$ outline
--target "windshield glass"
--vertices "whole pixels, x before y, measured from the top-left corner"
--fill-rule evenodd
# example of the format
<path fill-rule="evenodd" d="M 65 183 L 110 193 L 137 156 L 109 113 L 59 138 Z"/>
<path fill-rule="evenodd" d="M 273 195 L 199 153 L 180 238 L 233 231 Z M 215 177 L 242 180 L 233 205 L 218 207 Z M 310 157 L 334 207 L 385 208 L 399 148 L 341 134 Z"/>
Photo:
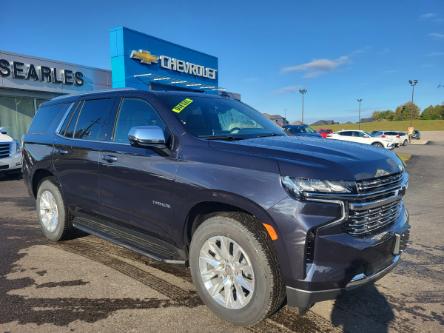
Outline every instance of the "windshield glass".
<path fill-rule="evenodd" d="M 314 129 L 309 126 L 305 126 L 304 128 L 306 133 L 316 133 L 316 131 Z"/>
<path fill-rule="evenodd" d="M 164 100 L 168 109 L 172 111 L 181 122 L 189 133 L 200 138 L 225 138 L 239 139 L 265 136 L 284 135 L 282 129 L 266 118 L 262 114 L 250 107 L 236 100 L 221 98 L 214 98 L 206 96 L 195 96 L 187 97 L 183 95 L 165 95 L 159 97 Z"/>

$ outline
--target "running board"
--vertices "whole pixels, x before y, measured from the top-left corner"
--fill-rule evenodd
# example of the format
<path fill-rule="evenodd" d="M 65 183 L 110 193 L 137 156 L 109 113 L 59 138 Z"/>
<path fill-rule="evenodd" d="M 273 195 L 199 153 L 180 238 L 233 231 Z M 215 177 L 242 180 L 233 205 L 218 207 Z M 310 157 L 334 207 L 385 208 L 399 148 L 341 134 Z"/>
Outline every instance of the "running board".
<path fill-rule="evenodd" d="M 184 258 L 184 252 L 167 243 L 136 231 L 110 223 L 103 223 L 82 217 L 75 217 L 72 223 L 74 227 L 85 232 L 96 236 L 143 255 L 155 260 L 171 264 L 185 264 L 186 261 L 178 258 Z"/>

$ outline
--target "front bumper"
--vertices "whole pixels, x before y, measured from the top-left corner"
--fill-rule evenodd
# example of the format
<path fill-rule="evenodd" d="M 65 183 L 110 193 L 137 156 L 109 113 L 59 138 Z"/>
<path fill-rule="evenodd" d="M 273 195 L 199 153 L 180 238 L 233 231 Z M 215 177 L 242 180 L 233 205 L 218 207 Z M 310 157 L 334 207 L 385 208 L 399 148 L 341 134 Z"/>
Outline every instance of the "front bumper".
<path fill-rule="evenodd" d="M 347 291 L 358 287 L 375 281 L 381 278 L 388 273 L 398 264 L 401 255 L 397 255 L 393 257 L 391 264 L 373 275 L 367 276 L 363 273 L 355 275 L 349 283 L 344 288 L 340 288 L 324 290 L 312 291 L 294 288 L 288 286 L 286 287 L 287 301 L 288 306 L 301 308 L 304 309 L 308 308 L 317 302 L 336 298 L 338 296 L 345 291 Z"/>
<path fill-rule="evenodd" d="M 0 159 L 0 173 L 3 172 L 15 171 L 21 169 L 22 167 L 22 156 L 20 152 L 16 153 L 9 157 Z"/>
<path fill-rule="evenodd" d="M 361 238 L 345 235 L 326 235 L 318 240 L 317 246 L 323 248 L 312 264 L 307 265 L 308 269 L 304 280 L 300 280 L 286 287 L 288 305 L 303 308 L 308 308 L 317 302 L 335 298 L 344 292 L 377 280 L 381 278 L 389 272 L 399 263 L 401 253 L 406 249 L 409 238 L 409 231 L 408 214 L 405 209 L 402 214 L 395 223 L 379 234 L 374 236 Z"/>

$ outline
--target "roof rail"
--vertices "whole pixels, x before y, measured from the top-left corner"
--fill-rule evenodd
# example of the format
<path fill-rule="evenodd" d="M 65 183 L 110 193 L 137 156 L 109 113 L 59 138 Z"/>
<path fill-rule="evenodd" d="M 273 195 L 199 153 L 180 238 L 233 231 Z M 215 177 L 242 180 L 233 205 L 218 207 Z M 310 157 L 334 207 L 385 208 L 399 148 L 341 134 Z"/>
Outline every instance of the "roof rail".
<path fill-rule="evenodd" d="M 129 87 L 130 88 L 115 88 L 107 89 L 97 90 L 86 92 L 82 92 L 67 94 L 58 96 L 53 98 L 52 100 L 56 100 L 71 97 L 78 96 L 82 96 L 110 92 L 128 91 L 132 91 L 137 90 L 137 89 Z"/>

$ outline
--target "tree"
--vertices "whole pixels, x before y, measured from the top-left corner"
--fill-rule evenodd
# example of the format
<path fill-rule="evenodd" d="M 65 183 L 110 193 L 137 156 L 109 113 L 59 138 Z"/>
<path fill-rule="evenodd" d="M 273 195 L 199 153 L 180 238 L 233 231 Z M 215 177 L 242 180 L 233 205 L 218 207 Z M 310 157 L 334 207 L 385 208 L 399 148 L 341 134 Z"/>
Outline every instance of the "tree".
<path fill-rule="evenodd" d="M 421 115 L 421 118 L 425 120 L 431 120 L 444 119 L 444 105 L 437 105 L 433 106 L 431 105 L 425 109 L 424 110 Z"/>
<path fill-rule="evenodd" d="M 374 111 L 372 115 L 372 118 L 377 121 L 384 120 L 393 120 L 395 115 L 395 113 L 391 110 L 387 110 L 383 111 Z"/>
<path fill-rule="evenodd" d="M 395 113 L 394 120 L 409 120 L 412 116 L 413 118 L 414 119 L 418 119 L 420 115 L 420 110 L 419 108 L 416 104 L 409 102 L 406 103 L 397 107 Z"/>

